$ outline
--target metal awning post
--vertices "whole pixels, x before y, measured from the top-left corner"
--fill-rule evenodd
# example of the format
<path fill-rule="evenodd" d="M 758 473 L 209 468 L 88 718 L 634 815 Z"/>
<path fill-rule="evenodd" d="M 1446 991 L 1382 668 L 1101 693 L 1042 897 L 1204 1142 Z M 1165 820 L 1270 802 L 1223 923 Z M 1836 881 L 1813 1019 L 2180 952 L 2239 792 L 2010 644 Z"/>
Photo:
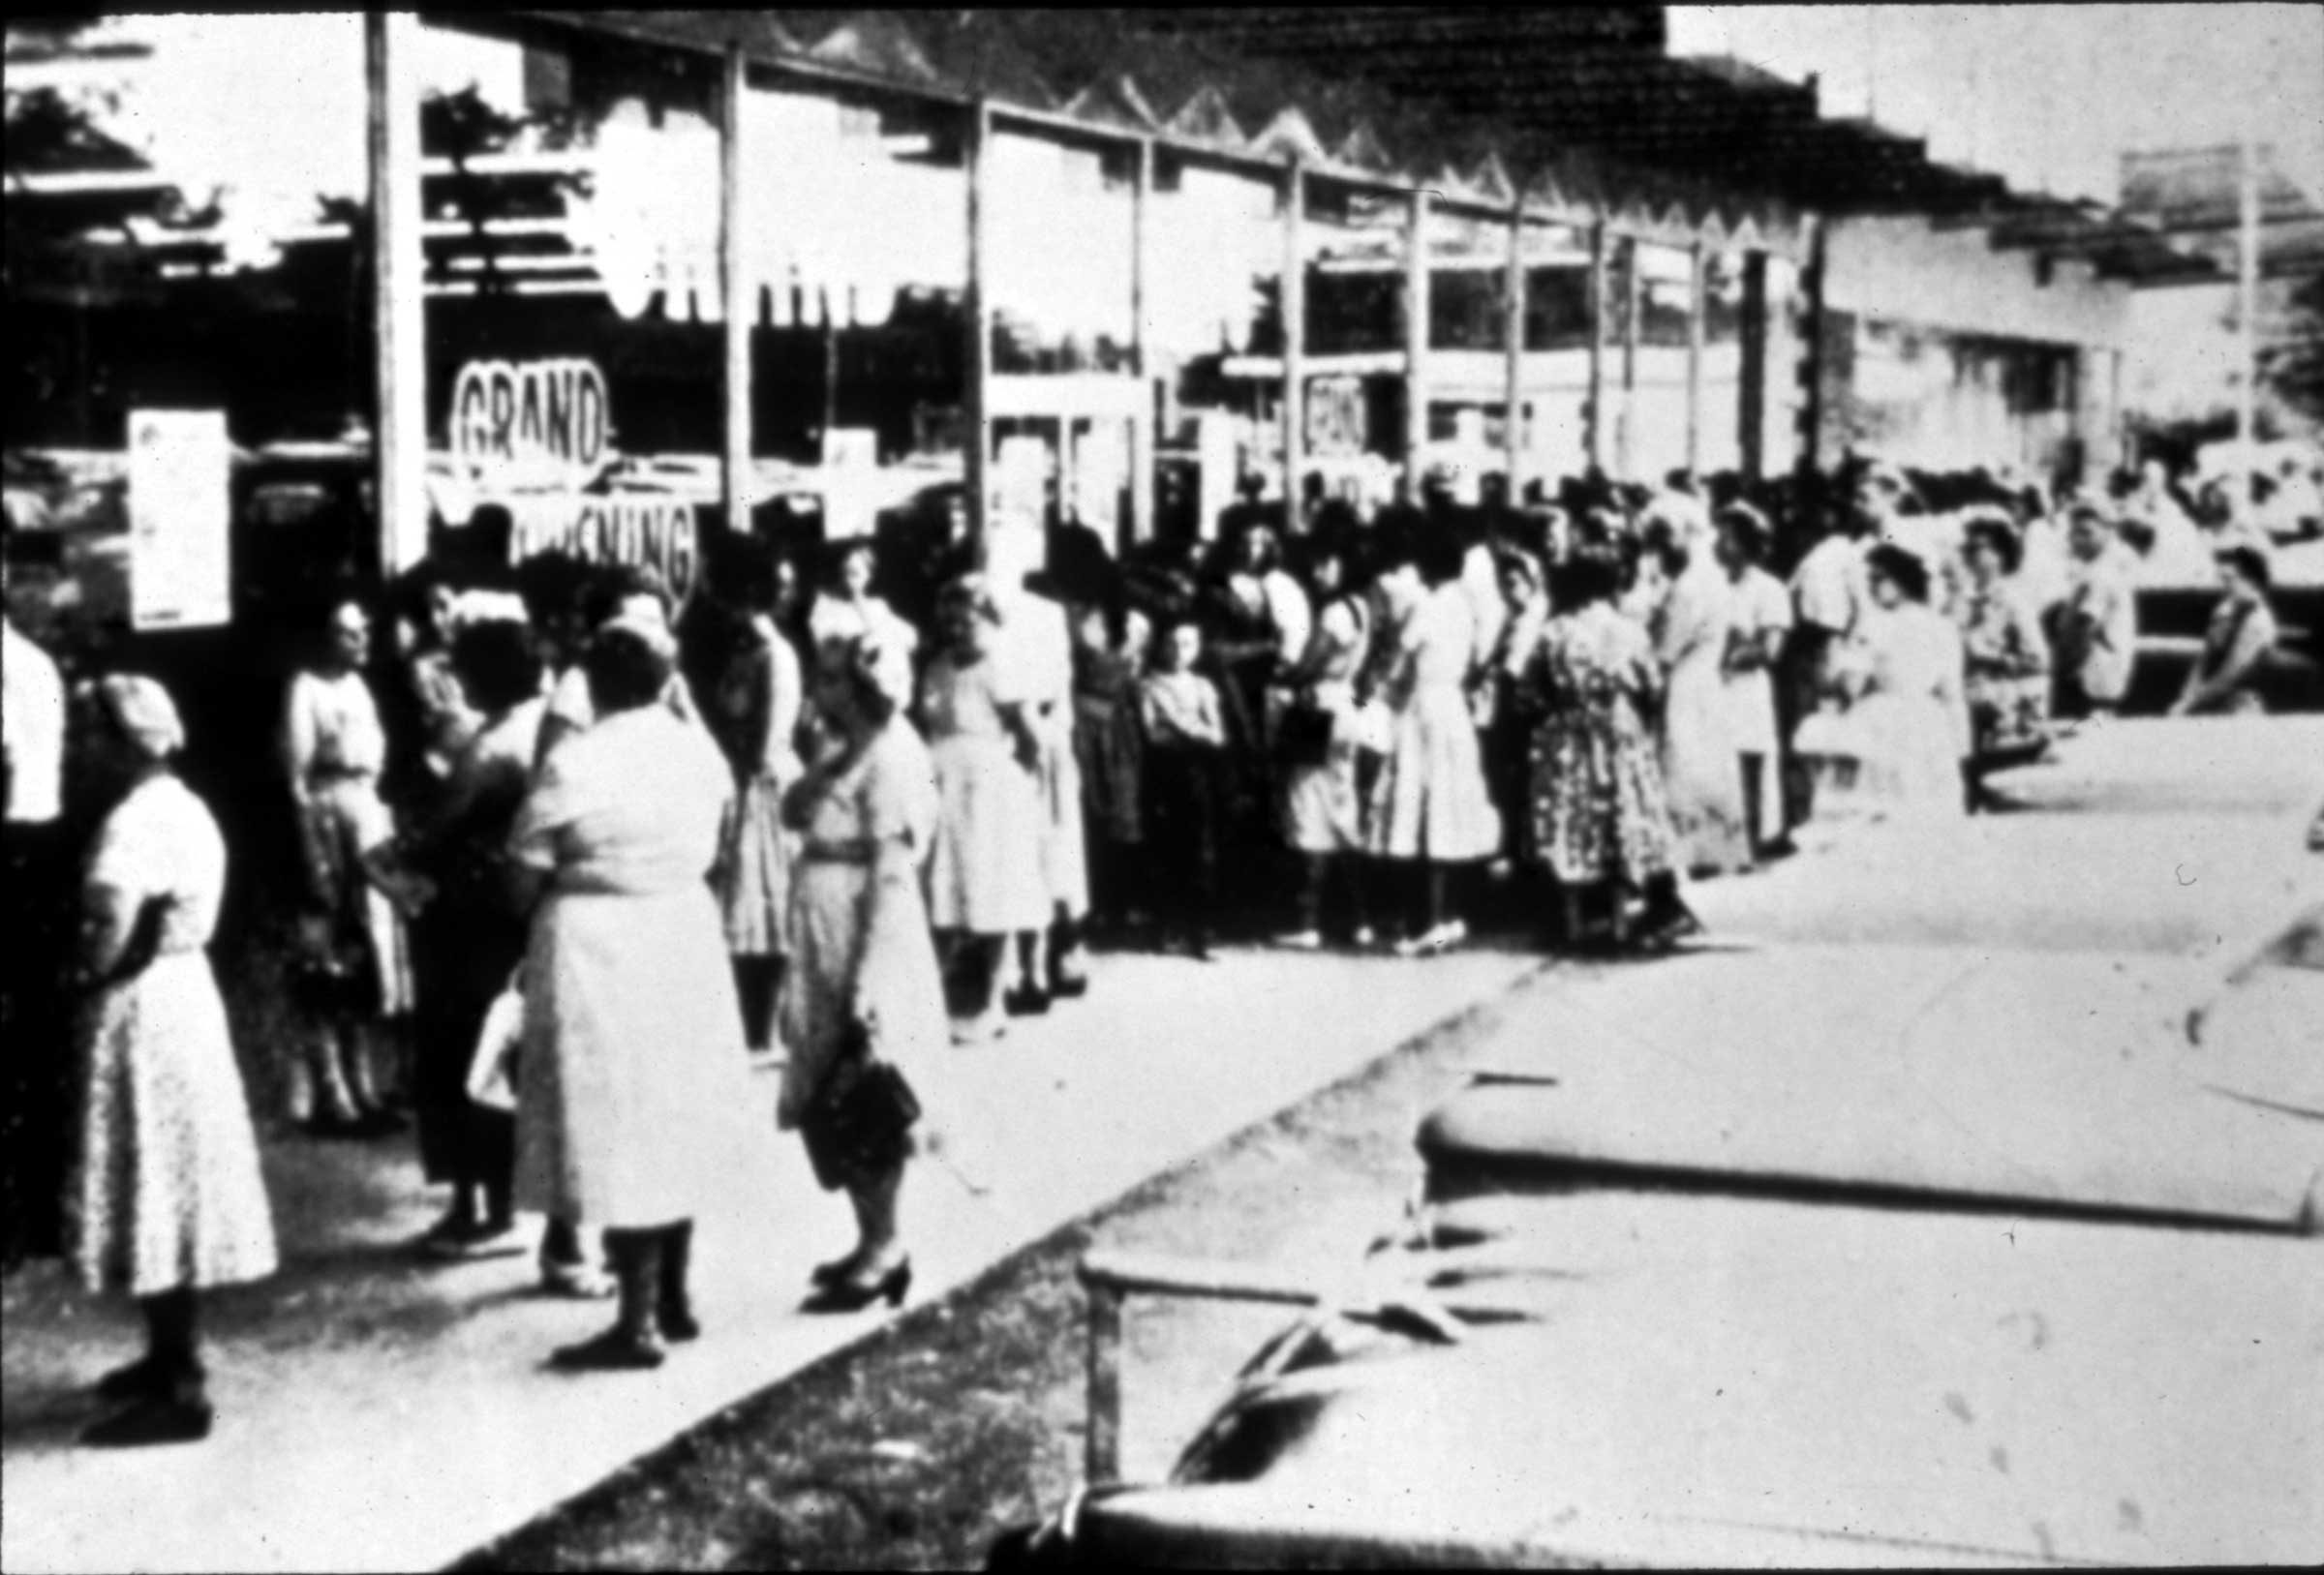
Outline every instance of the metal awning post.
<path fill-rule="evenodd" d="M 727 530 L 747 534 L 750 529 L 749 483 L 751 467 L 752 429 L 750 348 L 758 296 L 748 266 L 743 195 L 748 190 L 744 152 L 743 113 L 748 85 L 747 60 L 740 45 L 729 45 L 723 59 L 719 108 L 720 168 L 720 256 L 724 308 L 722 329 L 722 492 Z"/>
<path fill-rule="evenodd" d="M 364 17 L 367 140 L 372 225 L 373 441 L 382 572 L 392 576 L 421 560 L 428 551 L 426 366 L 418 96 L 413 74 L 419 20 L 413 13 L 372 13 Z"/>
<path fill-rule="evenodd" d="M 1301 471 L 1305 463 L 1305 331 L 1306 304 L 1304 240 L 1305 171 L 1302 164 L 1295 155 L 1284 171 L 1283 271 L 1279 294 L 1282 340 L 1282 373 L 1279 418 L 1282 435 L 1283 481 L 1287 526 L 1292 525 L 1300 495 Z M 1205 521 L 1202 528 L 1207 535 L 1214 522 Z"/>

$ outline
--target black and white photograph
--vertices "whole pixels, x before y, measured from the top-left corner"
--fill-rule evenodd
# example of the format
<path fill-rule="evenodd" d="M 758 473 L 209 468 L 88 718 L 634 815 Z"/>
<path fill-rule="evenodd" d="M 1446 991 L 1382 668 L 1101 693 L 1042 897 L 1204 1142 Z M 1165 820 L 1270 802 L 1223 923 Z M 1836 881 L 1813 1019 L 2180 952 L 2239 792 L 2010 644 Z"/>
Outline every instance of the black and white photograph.
<path fill-rule="evenodd" d="M 2230 4 L 71 12 L 12 15 L 6 30 L 5 887 L 0 889 L 0 1567 L 15 1575 L 232 1571 L 2324 1565 L 2324 5 Z"/>

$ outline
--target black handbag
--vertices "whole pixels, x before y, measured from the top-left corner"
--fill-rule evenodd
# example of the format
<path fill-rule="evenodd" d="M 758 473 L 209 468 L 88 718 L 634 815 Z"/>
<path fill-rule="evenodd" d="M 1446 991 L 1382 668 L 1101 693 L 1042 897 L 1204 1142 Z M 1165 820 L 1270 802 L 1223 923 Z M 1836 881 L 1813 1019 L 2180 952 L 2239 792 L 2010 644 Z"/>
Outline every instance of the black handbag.
<path fill-rule="evenodd" d="M 850 1023 L 841 1050 L 816 1090 L 801 1123 L 801 1134 L 819 1186 L 832 1192 L 897 1167 L 911 1151 L 910 1130 L 923 1112 L 916 1095 L 898 1069 L 875 1055 L 871 1035 L 860 1023 Z"/>
<path fill-rule="evenodd" d="M 1282 763 L 1294 767 L 1314 767 L 1326 763 L 1334 736 L 1336 721 L 1332 712 L 1307 700 L 1300 700 L 1286 707 L 1279 715 L 1276 732 L 1276 753 Z"/>

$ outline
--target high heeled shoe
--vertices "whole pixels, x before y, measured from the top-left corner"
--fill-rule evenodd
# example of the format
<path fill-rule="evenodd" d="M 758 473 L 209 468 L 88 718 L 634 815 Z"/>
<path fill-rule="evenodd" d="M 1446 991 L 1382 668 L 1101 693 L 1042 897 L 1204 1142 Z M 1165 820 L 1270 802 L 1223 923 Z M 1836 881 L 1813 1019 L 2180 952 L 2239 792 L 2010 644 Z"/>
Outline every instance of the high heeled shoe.
<path fill-rule="evenodd" d="M 883 1299 L 891 1309 L 900 1307 L 908 1293 L 913 1274 L 912 1265 L 908 1257 L 901 1260 L 874 1281 L 868 1282 L 844 1278 L 833 1281 L 801 1303 L 801 1312 L 811 1314 L 842 1314 L 856 1312 Z"/>
<path fill-rule="evenodd" d="M 841 1282 L 853 1271 L 861 1259 L 859 1252 L 851 1252 L 840 1257 L 818 1263 L 810 1270 L 810 1286 L 820 1288 Z"/>

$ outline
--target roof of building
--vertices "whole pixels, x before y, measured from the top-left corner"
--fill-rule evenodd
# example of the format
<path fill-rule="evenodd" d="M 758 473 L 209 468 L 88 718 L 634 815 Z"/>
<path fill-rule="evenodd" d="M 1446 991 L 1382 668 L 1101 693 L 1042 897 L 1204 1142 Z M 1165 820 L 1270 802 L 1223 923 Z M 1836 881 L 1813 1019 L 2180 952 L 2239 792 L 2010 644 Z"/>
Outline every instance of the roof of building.
<path fill-rule="evenodd" d="M 1549 214 L 1603 217 L 1627 229 L 1720 243 L 1750 227 L 1770 243 L 1795 233 L 1798 215 L 1918 214 L 1965 226 L 1999 226 L 1995 240 L 2087 257 L 2103 274 L 2145 284 L 2217 275 L 2216 263 L 2174 245 L 2157 226 L 2098 206 L 2018 193 L 2000 175 L 1930 160 L 1925 142 L 1864 120 L 1825 118 L 1813 81 L 1795 84 L 1735 58 L 1672 58 L 1661 7 L 1272 7 L 1043 11 L 522 12 L 517 16 L 698 52 L 739 45 L 754 63 L 1003 107 L 1276 163 L 1296 156 L 1311 168 L 1427 188 L 1451 202 L 1504 207 L 1518 197 Z"/>

